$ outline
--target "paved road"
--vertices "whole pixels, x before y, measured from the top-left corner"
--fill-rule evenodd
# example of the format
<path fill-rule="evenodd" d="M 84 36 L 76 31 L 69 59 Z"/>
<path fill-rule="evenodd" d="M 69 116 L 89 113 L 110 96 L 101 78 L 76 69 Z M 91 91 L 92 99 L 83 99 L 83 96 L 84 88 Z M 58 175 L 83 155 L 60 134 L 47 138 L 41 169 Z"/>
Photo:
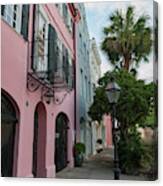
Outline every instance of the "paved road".
<path fill-rule="evenodd" d="M 107 180 L 113 180 L 114 176 L 113 171 L 113 155 L 112 151 L 107 149 L 108 150 L 105 150 L 99 154 L 93 156 L 88 160 L 85 161 L 82 167 L 68 168 L 66 168 L 58 173 L 57 173 L 56 177 L 58 178 L 73 179 L 88 179 Z M 146 178 L 139 176 L 133 176 L 125 175 L 121 175 L 120 179 L 123 180 L 147 180 Z"/>

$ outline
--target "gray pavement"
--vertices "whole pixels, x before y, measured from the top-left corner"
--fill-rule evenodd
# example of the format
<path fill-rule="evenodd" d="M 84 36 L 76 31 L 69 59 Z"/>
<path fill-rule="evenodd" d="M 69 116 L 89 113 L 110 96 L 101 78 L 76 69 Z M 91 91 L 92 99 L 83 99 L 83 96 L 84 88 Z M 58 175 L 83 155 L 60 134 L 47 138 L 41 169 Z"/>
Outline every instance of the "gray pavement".
<path fill-rule="evenodd" d="M 106 180 L 112 180 L 114 179 L 113 166 L 113 150 L 109 149 L 105 149 L 104 151 L 99 154 L 92 156 L 87 160 L 84 162 L 82 167 L 68 168 L 66 168 L 58 173 L 57 173 L 56 177 L 58 178 L 71 179 L 87 179 Z M 121 173 L 120 179 L 123 180 L 130 180 L 145 181 L 148 179 L 142 176 L 140 176 L 122 175 Z"/>

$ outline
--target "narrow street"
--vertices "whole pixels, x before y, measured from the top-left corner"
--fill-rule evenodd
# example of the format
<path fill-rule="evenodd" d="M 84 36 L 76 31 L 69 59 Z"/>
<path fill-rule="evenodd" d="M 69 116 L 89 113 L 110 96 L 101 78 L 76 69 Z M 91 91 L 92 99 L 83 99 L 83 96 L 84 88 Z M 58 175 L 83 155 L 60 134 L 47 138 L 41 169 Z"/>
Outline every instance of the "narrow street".
<path fill-rule="evenodd" d="M 158 54 L 158 12 L 156 4 L 147 2 L 139 3 L 135 0 L 118 3 L 111 0 L 108 2 L 68 2 L 12 4 L 1 4 L 1 41 L 2 55 L 1 118 L 1 177 L 36 178 L 81 179 L 110 180 L 119 179 L 118 155 L 120 160 L 121 170 L 127 174 L 120 174 L 120 180 L 158 180 L 158 121 L 157 117 L 158 105 Z"/>
<path fill-rule="evenodd" d="M 56 174 L 56 178 L 71 179 L 87 179 L 106 180 L 112 180 L 114 179 L 113 168 L 113 153 L 111 149 L 105 149 L 104 151 L 99 154 L 93 156 L 88 159 L 90 160 L 86 160 L 83 165 L 82 167 L 69 168 L 65 168 L 65 169 L 61 171 Z M 138 176 L 124 175 L 121 174 L 120 179 L 123 180 L 133 180 L 144 181 L 148 179 L 142 176 Z"/>

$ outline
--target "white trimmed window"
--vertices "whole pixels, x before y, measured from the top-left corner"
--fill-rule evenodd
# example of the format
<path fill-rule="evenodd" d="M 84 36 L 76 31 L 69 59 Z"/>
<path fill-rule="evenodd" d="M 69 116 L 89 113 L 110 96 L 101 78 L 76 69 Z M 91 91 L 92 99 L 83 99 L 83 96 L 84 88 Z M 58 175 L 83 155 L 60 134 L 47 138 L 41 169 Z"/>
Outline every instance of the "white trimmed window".
<path fill-rule="evenodd" d="M 66 4 L 63 4 L 63 15 L 64 21 L 69 32 L 72 33 L 72 28 L 73 26 L 72 21 L 71 14 Z"/>
<path fill-rule="evenodd" d="M 60 14 L 63 18 L 66 26 L 68 29 L 70 33 L 72 33 L 73 27 L 73 22 L 71 16 L 71 15 L 66 4 L 67 3 L 58 3 L 54 5 L 57 7 Z"/>
<path fill-rule="evenodd" d="M 73 22 L 71 17 L 70 12 L 68 12 L 67 25 L 67 27 L 70 33 L 72 33 L 73 27 Z"/>
<path fill-rule="evenodd" d="M 72 66 L 72 58 L 69 50 L 68 53 L 68 58 L 69 66 Z"/>
<path fill-rule="evenodd" d="M 60 39 L 58 37 L 57 39 L 57 43 L 58 55 L 58 59 L 57 57 L 58 61 L 55 63 L 57 63 L 56 66 L 57 66 L 55 70 L 56 71 L 56 75 L 62 77 L 63 76 L 62 71 L 62 43 Z"/>
<path fill-rule="evenodd" d="M 34 39 L 35 37 L 34 54 L 34 69 L 39 72 L 43 72 L 48 70 L 48 35 L 48 19 L 46 13 L 44 11 L 43 7 L 41 5 L 37 5 L 36 8 L 36 12 L 35 29 L 35 34 Z"/>
<path fill-rule="evenodd" d="M 3 5 L 3 14 L 2 16 L 5 21 L 11 26 L 19 33 L 21 32 L 21 23 L 22 19 L 21 21 L 22 17 L 22 5 Z"/>
<path fill-rule="evenodd" d="M 68 69 L 69 67 L 68 71 L 69 69 L 69 74 L 68 83 L 69 87 L 73 88 L 73 82 L 74 76 L 73 72 L 74 74 L 73 64 L 73 60 L 70 54 L 70 53 L 69 51 L 68 60 L 68 64 L 69 62 Z"/>

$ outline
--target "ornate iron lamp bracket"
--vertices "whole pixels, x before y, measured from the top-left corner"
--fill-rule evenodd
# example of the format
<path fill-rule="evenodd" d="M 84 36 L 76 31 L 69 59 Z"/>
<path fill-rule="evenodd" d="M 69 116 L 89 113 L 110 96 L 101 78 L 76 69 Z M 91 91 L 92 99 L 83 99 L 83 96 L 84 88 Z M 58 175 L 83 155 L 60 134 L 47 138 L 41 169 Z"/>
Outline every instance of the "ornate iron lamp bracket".
<path fill-rule="evenodd" d="M 45 72 L 29 72 L 27 76 L 27 88 L 30 92 L 34 92 L 38 90 L 40 87 L 41 93 L 41 99 L 42 101 L 46 101 L 49 104 L 53 99 L 53 103 L 57 105 L 58 105 L 62 104 L 66 97 L 71 91 L 73 89 L 68 88 L 65 84 L 57 86 L 53 84 L 50 84 L 47 80 L 47 73 Z M 62 92 L 65 91 L 65 93 Z"/>
<path fill-rule="evenodd" d="M 62 104 L 69 92 L 65 92 L 67 93 L 63 93 L 65 94 L 61 96 L 63 97 L 59 96 L 58 97 L 55 93 L 54 100 L 54 104 L 58 105 Z"/>
<path fill-rule="evenodd" d="M 40 82 L 36 79 L 38 78 L 36 78 L 31 74 L 33 73 L 28 73 L 27 78 L 27 89 L 31 92 L 36 92 L 34 91 L 38 90 L 39 86 L 40 88 Z"/>

